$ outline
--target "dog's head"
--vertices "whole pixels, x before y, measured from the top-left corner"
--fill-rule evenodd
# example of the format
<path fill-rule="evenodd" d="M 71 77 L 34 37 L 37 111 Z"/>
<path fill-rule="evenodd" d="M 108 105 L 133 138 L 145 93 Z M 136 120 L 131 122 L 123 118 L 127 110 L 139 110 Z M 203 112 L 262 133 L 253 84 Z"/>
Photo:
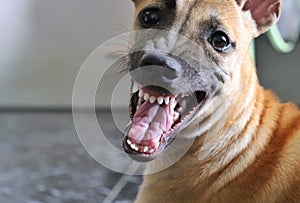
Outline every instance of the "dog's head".
<path fill-rule="evenodd" d="M 133 36 L 130 50 L 129 67 L 133 81 L 133 91 L 130 103 L 131 118 L 132 122 L 128 128 L 124 140 L 124 150 L 135 159 L 144 160 L 151 160 L 159 155 L 175 137 L 178 133 L 193 123 L 201 122 L 199 114 L 204 114 L 216 107 L 211 101 L 215 100 L 223 94 L 234 94 L 237 90 L 238 80 L 244 80 L 239 77 L 242 65 L 252 39 L 264 32 L 276 21 L 279 15 L 281 0 L 151 0 L 134 0 L 136 8 L 134 27 L 135 32 Z M 199 136 L 199 131 L 188 132 L 190 137 Z"/>

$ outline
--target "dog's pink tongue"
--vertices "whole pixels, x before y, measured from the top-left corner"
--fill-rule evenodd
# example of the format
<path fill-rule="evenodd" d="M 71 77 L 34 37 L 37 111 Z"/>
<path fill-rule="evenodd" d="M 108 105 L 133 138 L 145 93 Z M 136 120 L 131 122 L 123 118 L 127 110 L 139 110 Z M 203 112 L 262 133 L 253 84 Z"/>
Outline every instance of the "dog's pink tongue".
<path fill-rule="evenodd" d="M 156 148 L 158 145 L 162 134 L 170 129 L 173 123 L 174 108 L 171 107 L 172 102 L 168 105 L 160 105 L 156 102 L 152 104 L 148 100 L 141 105 L 138 109 L 133 118 L 133 123 L 128 135 L 130 140 L 136 144 L 144 146 L 152 147 Z"/>

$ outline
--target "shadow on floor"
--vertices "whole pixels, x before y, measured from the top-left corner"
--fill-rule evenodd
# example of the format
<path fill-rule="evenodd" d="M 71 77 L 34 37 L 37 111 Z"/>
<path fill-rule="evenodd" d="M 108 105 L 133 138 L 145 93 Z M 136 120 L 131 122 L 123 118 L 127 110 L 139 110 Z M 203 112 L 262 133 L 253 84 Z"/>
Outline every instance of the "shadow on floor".
<path fill-rule="evenodd" d="M 65 112 L 56 113 L 54 112 L 6 112 L 0 114 L 0 189 L 0 202 L 13 203 L 23 202 L 30 203 L 49 202 L 54 203 L 69 202 L 76 203 L 74 202 L 100 203 L 109 194 L 111 190 L 122 175 L 118 173 L 110 171 L 91 158 L 82 146 L 77 135 L 75 130 L 71 113 Z M 123 189 L 114 202 L 132 202 L 137 192 L 138 186 L 141 181 L 141 176 L 131 176 Z M 104 125 L 110 125 L 109 122 Z"/>

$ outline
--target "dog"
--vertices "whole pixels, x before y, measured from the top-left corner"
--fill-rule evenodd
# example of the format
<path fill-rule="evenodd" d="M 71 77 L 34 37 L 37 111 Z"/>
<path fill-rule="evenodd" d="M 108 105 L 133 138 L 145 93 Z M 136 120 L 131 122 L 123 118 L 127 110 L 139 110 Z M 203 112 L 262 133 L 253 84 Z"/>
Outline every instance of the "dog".
<path fill-rule="evenodd" d="M 158 159 L 167 149 L 172 148 L 171 143 L 176 138 L 193 140 L 191 145 L 183 156 L 168 168 L 145 175 L 137 196 L 135 202 L 139 203 L 208 202 L 300 202 L 300 112 L 296 105 L 289 103 L 282 104 L 272 92 L 264 89 L 259 84 L 254 63 L 248 51 L 252 40 L 269 29 L 280 18 L 281 0 L 133 0 L 136 8 L 134 26 L 133 30 L 137 32 L 131 39 L 128 67 L 133 80 L 133 91 L 130 101 L 130 112 L 131 122 L 124 136 L 123 147 L 126 153 L 136 160 L 146 162 Z"/>

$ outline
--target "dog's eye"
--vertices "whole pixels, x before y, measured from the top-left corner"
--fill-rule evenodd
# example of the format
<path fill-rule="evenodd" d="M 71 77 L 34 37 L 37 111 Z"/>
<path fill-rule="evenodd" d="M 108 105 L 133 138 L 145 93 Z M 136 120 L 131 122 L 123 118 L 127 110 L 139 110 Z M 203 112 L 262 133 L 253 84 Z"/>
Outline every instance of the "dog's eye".
<path fill-rule="evenodd" d="M 141 13 L 139 15 L 139 20 L 142 27 L 147 28 L 151 27 L 151 26 L 159 24 L 161 17 L 161 11 L 160 9 L 156 7 L 151 7 L 153 8 L 147 8 L 141 11 Z"/>
<path fill-rule="evenodd" d="M 213 34 L 210 38 L 209 41 L 215 50 L 219 52 L 223 52 L 227 50 L 231 45 L 231 43 L 229 38 L 225 33 L 221 31 L 218 31 L 214 33 Z"/>

